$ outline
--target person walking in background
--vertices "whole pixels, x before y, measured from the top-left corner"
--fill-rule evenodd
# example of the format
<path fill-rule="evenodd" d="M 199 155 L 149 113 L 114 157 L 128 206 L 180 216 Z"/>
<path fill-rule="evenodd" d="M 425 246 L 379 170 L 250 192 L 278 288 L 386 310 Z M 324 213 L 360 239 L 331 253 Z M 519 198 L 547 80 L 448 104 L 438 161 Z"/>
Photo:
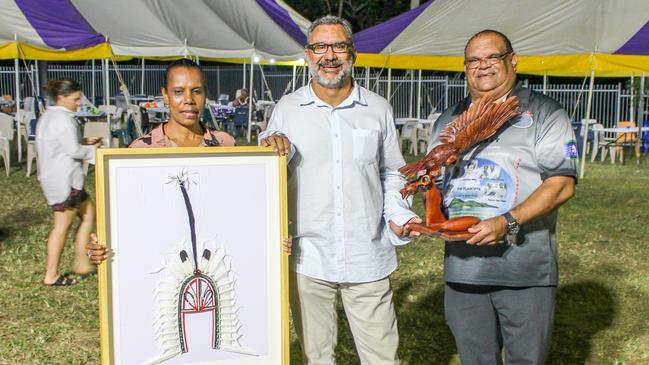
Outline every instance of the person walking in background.
<path fill-rule="evenodd" d="M 399 191 L 406 179 L 396 170 L 405 164 L 399 149 L 391 107 L 385 99 L 357 84 L 350 75 L 355 56 L 350 24 L 340 17 L 327 16 L 314 21 L 309 28 L 305 53 L 312 79 L 308 85 L 282 98 L 274 110 L 267 130 L 260 135 L 260 145 L 273 147 L 284 154 L 289 152 L 288 179 L 290 230 L 294 238 L 289 280 L 291 308 L 295 326 L 306 364 L 335 364 L 335 350 L 337 339 L 336 295 L 340 293 L 360 359 L 361 364 L 396 364 L 399 339 L 389 276 L 397 267 L 395 246 L 409 243 L 407 222 L 422 222 L 410 209 L 409 202 L 401 199 Z"/>
<path fill-rule="evenodd" d="M 87 139 L 80 144 L 78 125 L 73 113 L 80 107 L 81 87 L 76 81 L 66 78 L 58 80 L 49 80 L 43 88 L 53 104 L 47 109 L 38 122 L 35 141 L 37 150 L 38 178 L 48 204 L 53 212 L 53 224 L 47 242 L 47 258 L 45 275 L 43 281 L 44 285 L 59 286 L 68 286 L 76 283 L 75 279 L 59 274 L 59 262 L 64 246 L 67 233 L 77 216 L 81 220 L 75 236 L 75 260 L 72 268 L 73 274 L 86 275 L 96 270 L 86 255 L 85 247 L 93 227 L 95 215 L 94 206 L 83 188 L 85 176 L 82 169 L 82 161 L 94 161 L 96 145 L 102 142 L 100 138 Z"/>
<path fill-rule="evenodd" d="M 477 99 L 489 93 L 498 101 L 514 96 L 518 98 L 520 115 L 506 122 L 495 135 L 466 151 L 456 166 L 446 169 L 442 182 L 443 206 L 449 218 L 472 214 L 483 220 L 468 230 L 475 235 L 465 242 L 446 242 L 444 256 L 445 314 L 463 364 L 503 364 L 503 351 L 507 364 L 545 364 L 548 354 L 553 324 L 558 275 L 556 227 L 558 208 L 574 195 L 576 179 L 576 150 L 575 139 L 568 115 L 555 100 L 516 84 L 517 57 L 508 38 L 500 32 L 485 29 L 471 37 L 465 47 L 465 73 L 470 96 L 445 111 L 436 122 L 429 143 L 429 151 L 439 144 L 441 131 Z"/>

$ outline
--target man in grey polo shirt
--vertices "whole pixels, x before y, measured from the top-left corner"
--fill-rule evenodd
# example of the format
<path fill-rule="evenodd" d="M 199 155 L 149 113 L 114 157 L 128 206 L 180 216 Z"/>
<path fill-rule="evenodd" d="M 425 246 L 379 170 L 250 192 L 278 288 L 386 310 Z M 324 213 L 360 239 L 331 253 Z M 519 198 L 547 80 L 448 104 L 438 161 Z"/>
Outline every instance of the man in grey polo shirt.
<path fill-rule="evenodd" d="M 314 21 L 309 29 L 305 55 L 308 61 L 312 79 L 308 85 L 281 99 L 274 110 L 268 128 L 261 136 L 260 145 L 276 147 L 279 152 L 290 152 L 288 170 L 288 189 L 290 229 L 294 239 L 290 279 L 290 299 L 295 328 L 302 347 L 306 364 L 334 364 L 337 333 L 336 295 L 340 293 L 361 363 L 376 365 L 397 363 L 398 334 L 389 276 L 397 267 L 395 246 L 408 243 L 406 222 L 421 222 L 410 209 L 409 203 L 401 198 L 399 191 L 406 179 L 396 170 L 404 165 L 397 139 L 391 107 L 385 99 L 355 83 L 351 75 L 355 53 L 349 24 L 341 18 L 329 16 Z"/>
<path fill-rule="evenodd" d="M 507 364 L 544 364 L 547 358 L 552 330 L 557 282 L 557 259 L 556 226 L 558 207 L 573 196 L 576 182 L 576 146 L 568 115 L 555 100 L 516 84 L 516 64 L 518 60 L 507 37 L 500 32 L 485 30 L 474 35 L 466 44 L 464 68 L 470 96 L 445 111 L 435 124 L 429 145 L 429 150 L 439 144 L 439 134 L 444 127 L 470 106 L 473 100 L 491 92 L 495 93 L 497 98 L 518 97 L 520 115 L 510 120 L 491 138 L 478 144 L 464 154 L 456 166 L 446 169 L 441 182 L 444 210 L 449 217 L 476 216 L 483 220 L 468 230 L 476 235 L 466 242 L 447 242 L 445 246 L 445 314 L 463 364 L 503 364 L 502 349 Z"/>

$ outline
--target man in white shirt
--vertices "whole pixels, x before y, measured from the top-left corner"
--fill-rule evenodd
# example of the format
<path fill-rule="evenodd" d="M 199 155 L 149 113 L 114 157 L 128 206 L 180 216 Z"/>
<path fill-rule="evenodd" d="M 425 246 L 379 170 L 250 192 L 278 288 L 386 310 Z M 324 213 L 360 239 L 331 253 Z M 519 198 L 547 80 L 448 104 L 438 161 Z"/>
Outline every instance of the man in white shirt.
<path fill-rule="evenodd" d="M 337 333 L 336 294 L 340 293 L 362 364 L 397 364 L 398 333 L 389 276 L 397 267 L 395 246 L 409 243 L 407 222 L 422 222 L 410 209 L 410 203 L 402 199 L 398 191 L 406 181 L 397 171 L 404 163 L 398 144 L 391 107 L 386 100 L 355 83 L 351 76 L 355 53 L 349 23 L 339 17 L 327 16 L 313 22 L 308 33 L 308 43 L 305 50 L 312 78 L 310 84 L 281 99 L 274 110 L 267 130 L 261 134 L 260 145 L 274 147 L 281 153 L 289 153 L 289 219 L 293 222 L 290 228 L 294 240 L 290 281 L 290 297 L 294 323 L 303 351 L 306 364 L 334 364 Z"/>

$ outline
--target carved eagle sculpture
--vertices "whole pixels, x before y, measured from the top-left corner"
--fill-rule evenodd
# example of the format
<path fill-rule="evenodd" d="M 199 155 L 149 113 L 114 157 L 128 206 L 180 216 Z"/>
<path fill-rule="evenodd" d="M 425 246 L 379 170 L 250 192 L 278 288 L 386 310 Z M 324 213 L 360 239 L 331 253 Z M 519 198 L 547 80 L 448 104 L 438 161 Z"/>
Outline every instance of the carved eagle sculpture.
<path fill-rule="evenodd" d="M 412 229 L 428 235 L 439 236 L 446 240 L 465 240 L 473 236 L 466 230 L 481 220 L 475 217 L 458 217 L 451 219 L 446 219 L 441 210 L 441 196 L 434 182 L 436 177 L 440 175 L 442 167 L 453 165 L 460 159 L 460 155 L 474 145 L 494 135 L 504 123 L 518 114 L 518 100 L 515 96 L 507 98 L 504 102 L 497 102 L 493 94 L 487 94 L 477 100 L 464 112 L 440 132 L 440 144 L 435 147 L 421 160 L 407 164 L 399 170 L 409 180 L 400 191 L 403 198 L 416 194 L 419 189 L 426 190 L 426 225 L 416 224 L 411 225 Z M 424 173 L 417 178 L 419 171 Z"/>

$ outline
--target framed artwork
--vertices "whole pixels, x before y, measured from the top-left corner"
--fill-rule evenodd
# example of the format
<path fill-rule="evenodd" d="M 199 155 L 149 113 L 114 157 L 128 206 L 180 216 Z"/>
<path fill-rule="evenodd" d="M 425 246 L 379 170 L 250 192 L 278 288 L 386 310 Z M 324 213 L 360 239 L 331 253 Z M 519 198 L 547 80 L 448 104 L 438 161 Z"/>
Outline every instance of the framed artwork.
<path fill-rule="evenodd" d="M 180 364 L 258 365 L 289 364 L 287 255 L 283 252 L 282 241 L 287 236 L 286 193 L 286 159 L 267 147 L 222 147 L 218 148 L 175 148 L 99 149 L 97 153 L 96 176 L 98 241 L 111 251 L 108 260 L 99 266 L 99 288 L 102 364 Z"/>

